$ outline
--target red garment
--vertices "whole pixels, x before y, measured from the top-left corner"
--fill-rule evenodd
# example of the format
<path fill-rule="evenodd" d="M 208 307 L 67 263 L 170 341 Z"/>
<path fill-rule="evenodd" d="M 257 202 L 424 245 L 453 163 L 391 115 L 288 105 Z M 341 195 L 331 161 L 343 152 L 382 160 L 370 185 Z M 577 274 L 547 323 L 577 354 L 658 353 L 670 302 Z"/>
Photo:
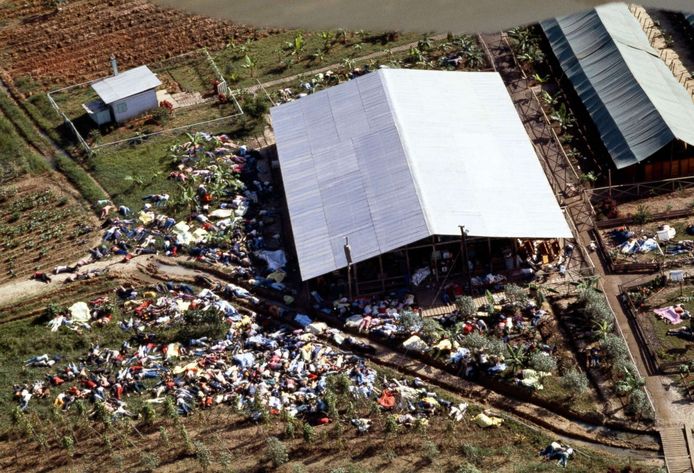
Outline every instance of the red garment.
<path fill-rule="evenodd" d="M 56 385 L 60 385 L 64 383 L 64 380 L 61 378 L 57 376 L 54 376 L 51 380 L 52 384 Z"/>
<path fill-rule="evenodd" d="M 331 421 L 328 417 L 324 417 L 319 419 L 319 423 L 324 425 L 330 423 Z"/>
<path fill-rule="evenodd" d="M 396 400 L 394 394 L 390 390 L 384 389 L 382 394 L 377 401 L 379 405 L 387 409 L 391 409 L 395 406 Z"/>
<path fill-rule="evenodd" d="M 469 334 L 473 332 L 474 328 L 471 324 L 467 323 L 464 325 L 463 332 L 465 335 Z"/>

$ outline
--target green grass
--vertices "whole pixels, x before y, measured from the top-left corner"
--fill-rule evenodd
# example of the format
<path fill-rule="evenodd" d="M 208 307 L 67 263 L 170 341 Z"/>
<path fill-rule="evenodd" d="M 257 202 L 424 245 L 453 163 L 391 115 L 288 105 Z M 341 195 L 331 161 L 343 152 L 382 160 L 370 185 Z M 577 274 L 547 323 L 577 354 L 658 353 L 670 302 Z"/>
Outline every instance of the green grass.
<path fill-rule="evenodd" d="M 120 310 L 116 307 L 112 324 L 79 334 L 63 328 L 54 333 L 44 324 L 49 320 L 44 320 L 41 316 L 4 323 L 0 332 L 0 403 L 0 419 L 6 420 L 1 425 L 8 425 L 7 421 L 9 414 L 16 404 L 11 387 L 15 384 L 42 379 L 46 373 L 52 372 L 50 368 L 28 368 L 24 366 L 25 361 L 32 356 L 44 354 L 62 356 L 61 366 L 70 361 L 76 361 L 79 357 L 84 356 L 92 343 L 98 343 L 104 346 L 117 346 L 124 338 L 122 330 L 114 322 L 120 319 Z M 46 307 L 51 303 L 68 306 L 80 300 L 79 295 L 74 295 L 74 299 L 66 300 L 57 293 L 47 298 L 42 306 Z M 114 281 L 104 280 L 103 284 L 104 292 L 116 286 Z M 34 403 L 34 408 L 41 408 L 40 403 Z"/>
<path fill-rule="evenodd" d="M 130 145 L 126 144 L 109 146 L 97 149 L 93 156 L 87 159 L 86 165 L 92 175 L 113 198 L 115 204 L 128 206 L 133 210 L 141 208 L 143 195 L 167 193 L 174 198 L 181 192 L 176 182 L 167 178 L 171 168 L 168 149 L 173 145 L 186 141 L 185 134 L 167 133 L 148 138 L 142 143 Z M 248 114 L 231 122 L 223 121 L 215 125 L 202 127 L 202 131 L 215 134 L 226 134 L 236 141 L 261 134 L 265 122 L 260 118 L 253 118 Z M 130 175 L 134 180 L 125 179 Z M 137 180 L 143 181 L 140 185 Z"/>
<path fill-rule="evenodd" d="M 46 145 L 45 141 L 36 133 L 34 128 L 28 117 L 6 93 L 0 91 L 0 112 L 5 115 L 5 117 L 11 121 L 18 130 L 22 137 L 30 142 L 34 146 L 39 149 L 44 150 Z M 48 167 L 46 164 L 46 170 Z M 41 161 L 45 163 L 42 159 Z"/>
<path fill-rule="evenodd" d="M 94 206 L 97 200 L 107 199 L 107 195 L 96 185 L 94 181 L 84 169 L 70 158 L 63 155 L 56 155 L 55 160 L 57 169 L 68 178 L 71 183 L 77 188 L 80 193 L 87 201 L 90 205 Z"/>
<path fill-rule="evenodd" d="M 647 300 L 649 309 L 641 311 L 639 315 L 640 321 L 654 337 L 658 341 L 653 350 L 659 360 L 666 362 L 684 361 L 694 359 L 694 346 L 691 342 L 675 336 L 666 335 L 668 330 L 677 329 L 690 326 L 690 321 L 686 320 L 676 325 L 669 324 L 659 319 L 653 311 L 655 309 L 681 303 L 684 308 L 694 314 L 694 301 L 681 301 L 679 286 L 673 285 L 662 290 Z M 683 292 L 683 298 L 694 298 L 694 287 L 684 285 Z"/>
<path fill-rule="evenodd" d="M 49 167 L 46 161 L 33 150 L 28 147 L 26 143 L 17 133 L 13 125 L 1 111 L 0 114 L 0 183 L 26 173 L 39 174 L 48 171 Z"/>
<path fill-rule="evenodd" d="M 495 429 L 480 429 L 469 419 L 482 410 L 482 406 L 471 404 L 465 422 L 458 423 L 440 416 L 432 417 L 426 433 L 420 433 L 413 429 L 403 429 L 396 437 L 383 434 L 386 413 L 374 412 L 367 414 L 375 423 L 368 443 L 358 442 L 359 438 L 350 427 L 345 428 L 344 438 L 352 441 L 350 450 L 336 451 L 332 446 L 334 425 L 315 428 L 320 440 L 310 449 L 322 452 L 316 458 L 331 455 L 330 461 L 345 466 L 362 463 L 366 469 L 384 461 L 379 456 L 386 448 L 416 461 L 419 455 L 425 455 L 424 440 L 435 443 L 440 452 L 418 466 L 427 471 L 452 471 L 460 464 L 467 462 L 484 471 L 504 471 L 525 472 L 556 471 L 555 462 L 546 462 L 538 456 L 537 452 L 555 439 L 551 436 L 527 426 L 501 414 L 505 419 L 503 425 Z M 43 320 L 24 320 L 6 324 L 0 334 L 0 383 L 7 388 L 0 392 L 0 410 L 5 428 L 11 428 L 10 414 L 16 405 L 10 387 L 16 383 L 32 382 L 54 371 L 44 368 L 24 368 L 24 361 L 34 355 L 45 353 L 50 355 L 59 354 L 65 358 L 58 365 L 77 360 L 84 355 L 92 343 L 98 343 L 103 347 L 116 347 L 131 335 L 120 331 L 116 324 L 121 312 L 116 308 L 111 324 L 80 334 L 62 329 L 55 333 L 49 331 Z M 225 435 L 239 426 L 243 428 L 243 416 L 221 431 L 215 428 L 230 419 L 231 407 L 223 406 L 205 412 L 197 410 L 194 415 L 184 420 L 186 426 L 196 433 L 196 440 L 204 440 L 212 449 L 216 443 L 208 432 L 199 428 L 202 423 L 214 427 L 210 430 Z M 578 452 L 570 461 L 571 471 L 582 472 L 606 471 L 610 465 L 623 465 L 622 460 L 603 453 L 579 447 Z M 62 433 L 53 439 L 53 429 L 62 425 L 50 411 L 51 401 L 62 387 L 53 392 L 48 400 L 31 400 L 29 415 L 34 422 L 35 428 L 44 433 L 54 445 Z M 268 423 L 261 426 L 264 432 L 283 438 L 284 423 L 277 417 L 272 417 Z M 294 461 L 308 461 L 309 455 L 299 456 L 300 452 L 309 447 L 299 441 L 282 440 L 292 447 Z M 97 421 L 81 422 L 74 408 L 68 413 L 66 421 L 74 428 L 76 424 L 99 429 Z M 412 380 L 390 369 L 376 367 L 380 378 Z M 132 436 L 139 449 L 146 444 L 162 455 L 169 454 L 161 446 Z M 127 399 L 128 408 L 136 413 L 142 404 L 143 397 L 132 396 Z M 464 401 L 453 393 L 442 391 L 432 386 L 433 391 L 453 402 Z M 158 424 L 167 424 L 162 415 L 162 408 L 156 405 Z M 131 435 L 125 423 L 118 423 L 117 428 L 127 436 Z M 88 440 L 81 438 L 77 448 L 89 448 Z M 236 440 L 228 443 L 229 448 L 241 453 Z M 356 408 L 364 413 L 369 406 L 357 403 Z M 170 433 L 177 442 L 173 428 L 168 427 Z M 76 300 L 60 301 L 67 304 Z M 253 449 L 245 454 L 254 455 Z M 157 425 L 148 431 L 156 431 Z M 46 429 L 44 423 L 51 424 Z"/>
<path fill-rule="evenodd" d="M 222 50 L 211 53 L 220 70 L 225 75 L 231 87 L 245 87 L 256 84 L 258 80 L 264 82 L 306 72 L 333 64 L 338 64 L 347 59 L 351 59 L 382 51 L 401 45 L 417 41 L 424 36 L 418 33 L 401 33 L 393 42 L 386 42 L 381 34 L 365 34 L 347 33 L 345 45 L 338 40 L 326 50 L 324 41 L 318 32 L 303 32 L 304 45 L 302 53 L 293 55 L 286 46 L 286 42 L 293 42 L 299 31 L 289 31 L 255 41 L 228 47 Z M 246 55 L 255 62 L 255 69 L 244 67 Z M 323 59 L 313 59 L 312 54 L 322 51 Z"/>
<path fill-rule="evenodd" d="M 142 144 L 107 147 L 98 150 L 86 163 L 95 179 L 111 194 L 115 203 L 128 206 L 135 210 L 142 206 L 142 195 L 154 193 L 168 193 L 175 196 L 178 189 L 174 181 L 167 179 L 169 169 L 168 158 L 168 147 L 180 141 L 180 137 L 166 136 L 152 137 Z M 126 176 L 143 179 L 143 186 L 125 179 Z"/>

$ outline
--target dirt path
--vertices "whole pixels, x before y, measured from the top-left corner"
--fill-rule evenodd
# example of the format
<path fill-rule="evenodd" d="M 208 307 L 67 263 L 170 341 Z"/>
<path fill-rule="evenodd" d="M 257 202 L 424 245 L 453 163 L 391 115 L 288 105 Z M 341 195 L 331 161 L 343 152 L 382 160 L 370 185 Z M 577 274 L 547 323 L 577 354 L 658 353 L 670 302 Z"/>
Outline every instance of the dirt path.
<path fill-rule="evenodd" d="M 560 146 L 552 136 L 546 136 L 547 125 L 538 123 L 543 118 L 533 105 L 527 92 L 529 84 L 521 72 L 507 47 L 504 43 L 500 34 L 483 35 L 483 40 L 487 43 L 497 69 L 501 74 L 524 122 L 531 138 L 534 142 L 544 168 L 552 185 L 559 198 L 565 197 L 564 203 L 576 228 L 577 243 L 586 249 L 592 240 L 589 230 L 592 228 L 589 208 L 582 199 L 568 197 L 573 187 L 580 188 L 580 183 L 576 179 L 575 173 L 570 172 L 568 163 L 563 164 L 555 158 L 561 154 Z M 628 319 L 618 299 L 621 284 L 629 282 L 633 277 L 621 275 L 607 275 L 603 263 L 596 253 L 587 255 L 595 267 L 596 275 L 600 276 L 604 291 L 615 315 L 617 329 L 623 335 L 636 366 L 646 383 L 646 389 L 652 402 L 656 415 L 656 424 L 658 428 L 685 423 L 691 423 L 694 419 L 694 405 L 683 402 L 676 389 L 671 388 L 672 381 L 665 376 L 653 375 L 648 371 L 646 359 L 632 330 Z"/>

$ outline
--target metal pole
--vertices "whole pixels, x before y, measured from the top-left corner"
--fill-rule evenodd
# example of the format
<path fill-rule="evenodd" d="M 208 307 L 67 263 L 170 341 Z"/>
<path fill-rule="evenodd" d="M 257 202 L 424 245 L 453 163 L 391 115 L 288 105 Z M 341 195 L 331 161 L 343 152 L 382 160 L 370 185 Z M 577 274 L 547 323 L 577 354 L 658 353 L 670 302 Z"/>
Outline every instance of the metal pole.
<path fill-rule="evenodd" d="M 470 294 L 472 289 L 468 254 L 467 247 L 466 232 L 463 225 L 460 225 L 459 227 L 461 231 L 461 252 L 463 256 L 463 261 L 464 271 L 467 289 L 467 293 Z"/>

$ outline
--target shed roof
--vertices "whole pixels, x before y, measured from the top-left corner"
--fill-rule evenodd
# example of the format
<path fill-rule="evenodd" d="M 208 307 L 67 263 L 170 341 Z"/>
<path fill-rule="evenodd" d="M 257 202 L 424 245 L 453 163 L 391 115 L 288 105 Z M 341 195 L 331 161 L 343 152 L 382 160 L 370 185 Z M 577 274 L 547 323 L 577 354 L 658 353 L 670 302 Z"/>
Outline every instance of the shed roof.
<path fill-rule="evenodd" d="M 694 144 L 694 103 L 684 87 L 678 82 L 650 44 L 639 23 L 625 4 L 608 4 L 586 12 L 545 21 L 541 25 L 560 64 L 592 118 L 618 170 L 645 160 L 675 139 Z"/>
<path fill-rule="evenodd" d="M 92 87 L 105 104 L 109 104 L 127 97 L 158 87 L 162 83 L 157 77 L 147 66 L 143 65 L 120 73 L 117 75 L 106 78 L 93 83 Z"/>
<path fill-rule="evenodd" d="M 280 165 L 302 278 L 306 280 L 346 266 L 343 237 L 349 237 L 353 261 L 358 262 L 434 235 L 459 235 L 462 224 L 473 236 L 547 238 L 572 236 L 516 110 L 499 75 L 491 72 L 451 72 L 385 69 L 381 70 L 271 109 Z"/>

